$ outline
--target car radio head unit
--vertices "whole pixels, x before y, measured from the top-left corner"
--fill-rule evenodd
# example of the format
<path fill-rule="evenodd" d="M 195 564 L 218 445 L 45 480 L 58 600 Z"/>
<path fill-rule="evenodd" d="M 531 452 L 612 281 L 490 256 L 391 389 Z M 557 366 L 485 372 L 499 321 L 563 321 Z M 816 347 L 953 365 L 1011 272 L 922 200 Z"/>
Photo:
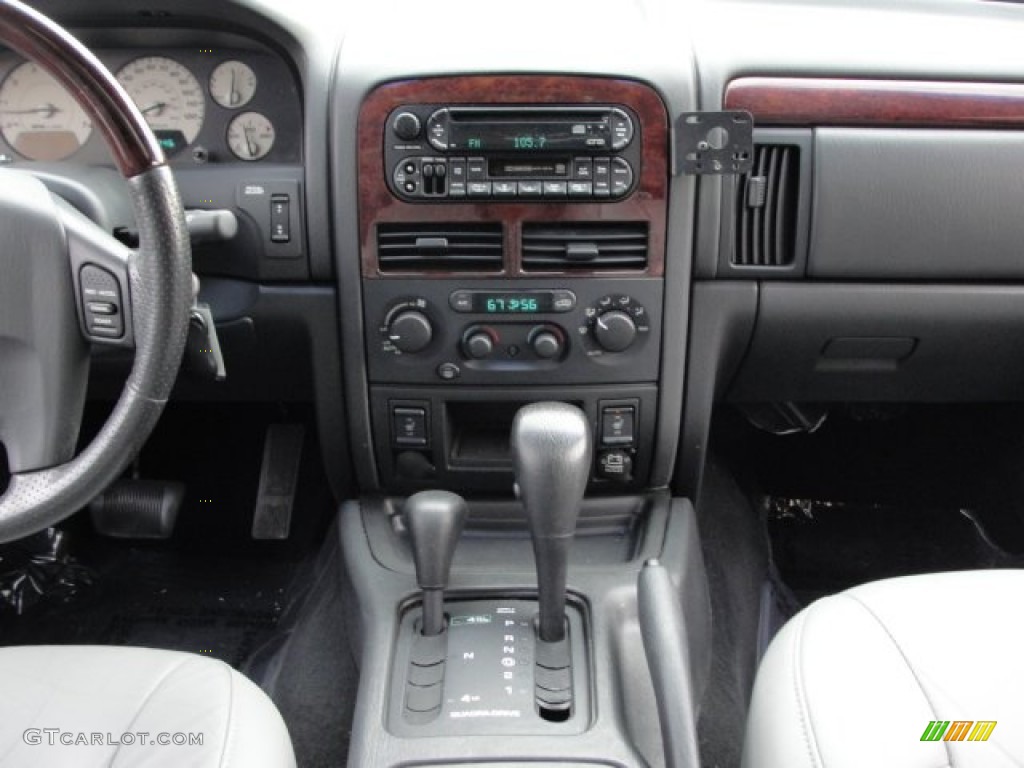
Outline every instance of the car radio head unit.
<path fill-rule="evenodd" d="M 568 202 L 621 199 L 630 193 L 639 174 L 638 121 L 633 111 L 622 105 L 471 106 L 467 105 L 406 104 L 393 108 L 385 124 L 385 174 L 392 193 L 404 200 L 422 202 L 463 202 L 466 198 L 531 201 L 561 199 Z"/>

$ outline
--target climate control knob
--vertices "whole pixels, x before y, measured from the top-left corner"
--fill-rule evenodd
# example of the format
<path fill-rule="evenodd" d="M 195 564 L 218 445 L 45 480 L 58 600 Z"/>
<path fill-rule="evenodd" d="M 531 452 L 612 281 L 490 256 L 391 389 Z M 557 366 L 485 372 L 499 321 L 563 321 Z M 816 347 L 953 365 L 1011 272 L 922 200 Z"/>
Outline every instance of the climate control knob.
<path fill-rule="evenodd" d="M 419 137 L 421 129 L 421 123 L 418 117 L 414 114 L 410 112 L 401 112 L 393 119 L 392 128 L 396 136 L 403 141 L 411 141 Z"/>
<path fill-rule="evenodd" d="M 421 351 L 429 345 L 433 337 L 433 328 L 429 318 L 422 312 L 414 310 L 405 310 L 394 316 L 388 324 L 387 335 L 389 341 L 393 344 L 395 348 L 404 353 L 413 354 Z"/>
<path fill-rule="evenodd" d="M 608 352 L 616 353 L 624 351 L 630 347 L 636 338 L 638 332 L 636 324 L 627 312 L 620 310 L 610 310 L 598 316 L 593 329 L 594 337 L 601 348 Z"/>
<path fill-rule="evenodd" d="M 559 357 L 562 353 L 564 346 L 562 338 L 555 330 L 546 326 L 538 326 L 529 333 L 528 341 L 531 348 L 538 358 L 547 360 Z"/>
<path fill-rule="evenodd" d="M 462 343 L 463 352 L 468 358 L 475 359 L 486 359 L 494 352 L 495 341 L 491 333 L 484 329 L 480 328 L 470 328 L 464 335 Z"/>

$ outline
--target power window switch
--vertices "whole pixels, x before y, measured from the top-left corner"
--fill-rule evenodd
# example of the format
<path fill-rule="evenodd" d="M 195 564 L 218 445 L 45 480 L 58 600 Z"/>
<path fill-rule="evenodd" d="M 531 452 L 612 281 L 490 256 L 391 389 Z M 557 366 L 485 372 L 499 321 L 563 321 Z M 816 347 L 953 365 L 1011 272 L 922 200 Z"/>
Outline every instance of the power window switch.
<path fill-rule="evenodd" d="M 427 413 L 425 408 L 405 407 L 395 406 L 392 411 L 393 442 L 396 446 L 409 447 L 425 447 L 428 443 Z"/>
<path fill-rule="evenodd" d="M 270 206 L 271 210 L 270 222 L 271 234 L 271 241 L 277 243 L 285 243 L 290 242 L 290 195 L 275 194 L 271 196 Z"/>
<path fill-rule="evenodd" d="M 603 409 L 602 414 L 601 442 L 605 445 L 632 445 L 635 440 L 635 408 L 631 406 L 608 406 Z"/>

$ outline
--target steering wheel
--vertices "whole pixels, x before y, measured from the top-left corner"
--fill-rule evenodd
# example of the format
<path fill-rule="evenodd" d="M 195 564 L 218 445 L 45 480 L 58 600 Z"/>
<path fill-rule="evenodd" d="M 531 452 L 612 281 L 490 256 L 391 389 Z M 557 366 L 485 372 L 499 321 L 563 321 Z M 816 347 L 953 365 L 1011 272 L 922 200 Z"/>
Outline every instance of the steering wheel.
<path fill-rule="evenodd" d="M 17 539 L 55 524 L 86 504 L 114 480 L 141 448 L 159 418 L 176 377 L 186 339 L 192 296 L 190 244 L 178 191 L 159 144 L 132 101 L 105 67 L 65 30 L 17 0 L 0 0 L 0 42 L 31 60 L 55 77 L 74 97 L 101 132 L 128 187 L 141 242 L 137 252 L 129 249 L 46 189 L 42 182 L 22 170 L 0 170 L 0 441 L 6 448 L 10 481 L 0 500 L 0 543 Z M 91 444 L 74 457 L 86 391 L 90 343 L 135 348 L 131 373 L 109 418 Z"/>

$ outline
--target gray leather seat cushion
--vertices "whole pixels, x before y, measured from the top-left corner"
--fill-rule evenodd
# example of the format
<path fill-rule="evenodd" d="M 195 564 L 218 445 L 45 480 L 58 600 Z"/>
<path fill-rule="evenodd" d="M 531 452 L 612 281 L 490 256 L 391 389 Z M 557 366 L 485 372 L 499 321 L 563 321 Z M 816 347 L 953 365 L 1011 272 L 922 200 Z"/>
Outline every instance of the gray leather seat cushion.
<path fill-rule="evenodd" d="M 1024 570 L 1002 570 L 937 574 L 878 581 L 815 602 L 787 623 L 771 644 L 758 671 L 747 726 L 743 758 L 743 768 L 854 768 L 972 766 L 995 768 L 1024 765 Z M 988 741 L 920 741 L 930 721 L 994 721 L 998 723 Z"/>
<path fill-rule="evenodd" d="M 256 685 L 221 661 L 199 655 L 140 648 L 96 646 L 31 646 L 0 648 L 0 765 L 87 768 L 93 766 L 191 766 L 206 768 L 292 768 L 296 762 L 286 727 L 273 703 Z M 202 744 L 188 744 L 188 734 L 202 734 Z M 117 744 L 124 734 L 131 734 L 131 744 Z M 186 744 L 177 744 L 178 734 L 185 734 Z"/>

